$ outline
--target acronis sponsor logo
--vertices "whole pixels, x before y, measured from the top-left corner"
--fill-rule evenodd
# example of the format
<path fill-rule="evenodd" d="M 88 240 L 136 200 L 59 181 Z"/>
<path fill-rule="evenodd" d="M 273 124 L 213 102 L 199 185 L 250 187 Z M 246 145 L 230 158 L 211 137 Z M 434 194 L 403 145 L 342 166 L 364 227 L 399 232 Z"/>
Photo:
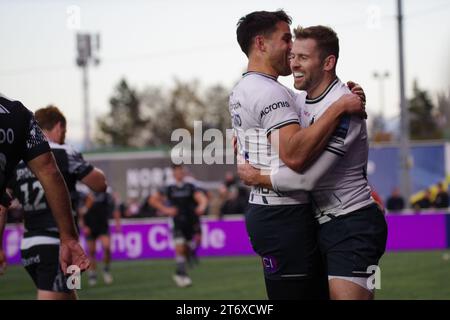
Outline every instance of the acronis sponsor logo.
<path fill-rule="evenodd" d="M 262 109 L 261 113 L 260 114 L 260 119 L 261 119 L 272 111 L 275 110 L 282 108 L 286 108 L 290 107 L 289 103 L 286 101 L 281 101 L 274 103 Z"/>

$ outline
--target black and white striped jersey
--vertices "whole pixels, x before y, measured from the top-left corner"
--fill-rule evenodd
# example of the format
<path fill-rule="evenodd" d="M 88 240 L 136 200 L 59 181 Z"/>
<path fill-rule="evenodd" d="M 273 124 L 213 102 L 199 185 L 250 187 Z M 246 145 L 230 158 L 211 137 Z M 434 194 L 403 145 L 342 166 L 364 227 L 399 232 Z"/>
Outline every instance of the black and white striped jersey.
<path fill-rule="evenodd" d="M 324 151 L 312 166 L 301 174 L 287 168 L 281 168 L 278 172 L 274 172 L 271 176 L 272 183 L 275 190 L 282 192 L 298 189 L 311 191 L 312 200 L 316 215 L 320 223 L 329 221 L 329 215 L 336 216 L 350 213 L 373 203 L 371 192 L 367 179 L 368 145 L 368 138 L 365 120 L 357 116 L 343 116 Z M 342 96 L 350 92 L 346 85 L 336 78 L 321 95 L 315 99 L 306 99 L 300 115 L 300 122 L 302 127 L 307 127 L 311 125 L 327 110 L 329 106 Z"/>
<path fill-rule="evenodd" d="M 44 235 L 58 237 L 57 226 L 49 206 L 46 200 L 43 188 L 39 181 L 23 161 L 17 167 L 14 181 L 12 183 L 12 187 L 14 194 L 22 205 L 24 210 L 24 223 L 26 231 L 26 237 L 33 237 L 39 235 Z M 65 144 L 61 145 L 51 142 L 50 143 L 51 150 L 56 160 L 57 165 L 67 185 L 71 198 L 73 211 L 77 208 L 78 194 L 75 187 L 77 181 L 81 180 L 93 170 L 93 166 L 84 160 L 81 154 L 70 146 Z M 75 210 L 71 213 L 75 216 Z"/>
<path fill-rule="evenodd" d="M 239 153 L 255 167 L 263 169 L 273 169 L 286 167 L 280 158 L 278 152 L 269 141 L 268 136 L 272 135 L 272 139 L 276 138 L 277 130 L 289 124 L 299 123 L 299 108 L 296 104 L 297 98 L 296 93 L 279 83 L 275 77 L 257 72 L 247 72 L 233 89 L 229 101 L 229 109 L 232 119 L 232 123 L 237 139 Z M 296 204 L 309 202 L 308 195 L 302 191 L 295 191 L 289 194 L 282 195 L 271 190 L 257 187 L 253 187 L 250 196 L 249 203 L 268 205 Z"/>
<path fill-rule="evenodd" d="M 15 169 L 20 160 L 27 162 L 46 152 L 50 151 L 48 143 L 44 135 L 34 119 L 33 113 L 24 106 L 21 102 L 12 100 L 3 96 L 0 93 L 0 196 L 4 196 L 7 182 L 11 179 Z"/>

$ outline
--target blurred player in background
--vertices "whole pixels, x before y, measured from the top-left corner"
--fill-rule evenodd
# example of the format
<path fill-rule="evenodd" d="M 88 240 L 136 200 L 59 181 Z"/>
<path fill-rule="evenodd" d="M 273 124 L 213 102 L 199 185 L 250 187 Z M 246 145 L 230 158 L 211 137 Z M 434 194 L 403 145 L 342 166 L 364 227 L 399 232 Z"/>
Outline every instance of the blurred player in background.
<path fill-rule="evenodd" d="M 192 216 L 193 231 L 193 235 L 192 239 L 188 243 L 189 249 L 187 253 L 187 261 L 189 266 L 192 267 L 199 264 L 199 260 L 197 252 L 201 245 L 202 237 L 202 232 L 200 215 L 196 214 Z M 209 202 L 207 191 L 197 186 L 196 188 L 198 192 L 200 192 L 206 197 L 208 204 Z M 202 215 L 206 215 L 208 210 L 207 206 Z"/>
<path fill-rule="evenodd" d="M 208 200 L 204 193 L 200 191 L 192 184 L 185 181 L 185 168 L 181 165 L 173 165 L 173 174 L 175 183 L 169 185 L 163 190 L 155 192 L 150 199 L 150 203 L 153 207 L 171 218 L 173 239 L 175 246 L 175 255 L 176 269 L 173 278 L 176 284 L 180 287 L 185 287 L 190 286 L 192 282 L 187 273 L 186 263 L 188 259 L 191 249 L 190 243 L 195 242 L 195 235 L 199 226 L 198 216 L 203 215 L 208 205 Z"/>
<path fill-rule="evenodd" d="M 21 246 L 22 263 L 34 282 L 38 290 L 38 299 L 76 299 L 76 292 L 67 287 L 65 278 L 58 261 L 60 245 L 58 230 L 50 208 L 47 202 L 48 193 L 44 193 L 41 183 L 24 162 L 20 162 L 16 170 L 15 178 L 10 185 L 14 195 L 18 198 L 24 210 L 24 217 L 25 231 Z M 72 208 L 77 208 L 78 194 L 75 188 L 76 182 L 80 181 L 95 191 L 100 192 L 106 190 L 106 182 L 104 173 L 84 160 L 81 154 L 65 143 L 66 125 L 66 119 L 59 109 L 53 106 L 36 110 L 35 116 L 38 124 L 49 141 L 51 150 L 68 188 L 71 198 Z M 76 215 L 74 210 L 71 215 Z"/>
<path fill-rule="evenodd" d="M 192 267 L 199 264 L 199 259 L 197 254 L 198 250 L 201 246 L 202 240 L 202 227 L 201 220 L 199 215 L 194 215 L 193 218 L 194 234 L 193 238 L 189 243 L 190 250 L 187 257 L 189 266 Z M 210 191 L 208 191 L 208 186 L 202 182 L 198 180 L 193 176 L 192 172 L 186 172 L 185 175 L 184 182 L 193 184 L 196 188 L 196 190 L 204 194 L 207 200 L 207 206 L 203 214 L 203 216 L 210 214 L 210 207 L 211 203 L 212 195 Z"/>
<path fill-rule="evenodd" d="M 116 232 L 120 232 L 121 228 L 120 219 L 120 212 L 116 206 L 116 202 L 110 189 L 106 192 L 100 192 L 90 193 L 87 195 L 84 213 L 80 217 L 80 226 L 83 232 L 86 237 L 89 257 L 91 262 L 91 265 L 88 272 L 88 281 L 89 285 L 94 285 L 97 283 L 96 262 L 96 241 L 99 239 L 103 250 L 103 260 L 104 264 L 103 269 L 103 279 L 106 284 L 111 284 L 113 281 L 110 265 L 111 261 L 110 238 L 109 225 L 108 221 L 110 217 L 114 217 L 115 222 Z"/>

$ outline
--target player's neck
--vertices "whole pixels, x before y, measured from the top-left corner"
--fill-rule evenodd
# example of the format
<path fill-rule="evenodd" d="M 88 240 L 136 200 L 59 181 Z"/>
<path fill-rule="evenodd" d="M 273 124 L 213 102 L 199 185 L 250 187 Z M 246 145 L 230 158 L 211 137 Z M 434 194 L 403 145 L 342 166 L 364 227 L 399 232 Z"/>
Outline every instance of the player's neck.
<path fill-rule="evenodd" d="M 250 59 L 248 64 L 247 71 L 248 72 L 256 72 L 266 74 L 275 78 L 278 78 L 279 75 L 271 65 L 267 63 L 264 63 L 264 61 L 254 59 Z"/>
<path fill-rule="evenodd" d="M 307 91 L 307 98 L 311 100 L 315 99 L 321 95 L 331 84 L 337 77 L 336 74 L 332 74 L 326 73 L 323 78 L 318 84 L 318 85 L 311 89 Z"/>
<path fill-rule="evenodd" d="M 45 130 L 42 130 L 48 141 L 50 142 L 59 144 L 55 136 L 54 137 L 54 133 L 50 131 L 43 129 Z"/>

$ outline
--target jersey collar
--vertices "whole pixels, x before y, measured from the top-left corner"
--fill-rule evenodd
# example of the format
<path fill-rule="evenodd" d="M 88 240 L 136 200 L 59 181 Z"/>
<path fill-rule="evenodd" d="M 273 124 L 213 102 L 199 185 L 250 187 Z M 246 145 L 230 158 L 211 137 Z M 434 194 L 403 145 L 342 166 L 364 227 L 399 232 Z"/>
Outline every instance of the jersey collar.
<path fill-rule="evenodd" d="M 244 77 L 248 75 L 255 74 L 271 79 L 275 81 L 277 81 L 277 78 L 271 75 L 265 73 L 254 71 L 249 71 L 242 74 L 243 78 Z"/>
<path fill-rule="evenodd" d="M 318 102 L 322 100 L 331 90 L 339 81 L 339 78 L 336 78 L 318 97 L 314 99 L 309 99 L 307 95 L 305 103 L 308 104 L 313 104 Z"/>

